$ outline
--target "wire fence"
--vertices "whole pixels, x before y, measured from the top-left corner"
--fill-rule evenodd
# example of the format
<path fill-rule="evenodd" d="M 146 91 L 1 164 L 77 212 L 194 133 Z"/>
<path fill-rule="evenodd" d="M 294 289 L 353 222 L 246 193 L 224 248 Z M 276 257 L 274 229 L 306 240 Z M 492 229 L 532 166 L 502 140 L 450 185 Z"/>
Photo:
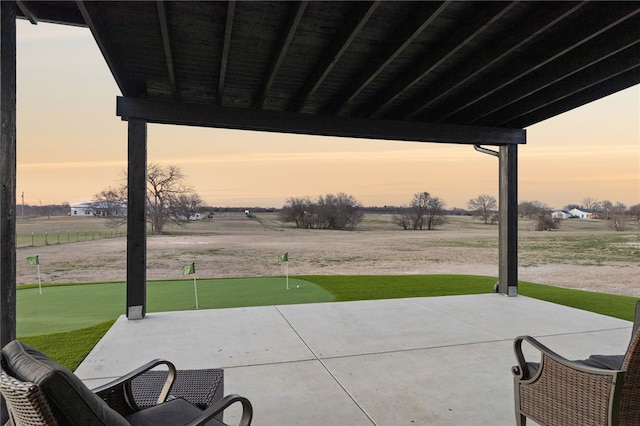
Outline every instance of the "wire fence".
<path fill-rule="evenodd" d="M 16 240 L 16 247 L 34 247 L 51 245 L 66 244 L 87 241 L 122 237 L 126 236 L 126 228 L 111 228 L 109 229 L 75 230 L 44 232 L 18 233 Z"/>

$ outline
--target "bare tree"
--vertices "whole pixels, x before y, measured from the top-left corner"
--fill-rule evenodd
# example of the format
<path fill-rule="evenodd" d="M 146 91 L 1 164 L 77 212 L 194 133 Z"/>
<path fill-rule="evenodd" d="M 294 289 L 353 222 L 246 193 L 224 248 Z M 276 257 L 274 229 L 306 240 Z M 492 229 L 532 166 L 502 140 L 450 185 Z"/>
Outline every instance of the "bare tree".
<path fill-rule="evenodd" d="M 405 230 L 410 229 L 412 222 L 412 218 L 411 211 L 407 208 L 402 208 L 393 215 L 392 220 L 394 223 L 400 226 Z"/>
<path fill-rule="evenodd" d="M 616 204 L 608 203 L 606 207 L 607 211 L 606 213 L 606 217 L 609 222 L 609 226 L 613 229 L 617 231 L 625 231 L 627 226 L 627 222 L 628 218 L 626 205 L 620 202 L 616 202 Z"/>
<path fill-rule="evenodd" d="M 536 231 L 549 231 L 554 229 L 558 229 L 560 226 L 560 218 L 553 218 L 550 212 L 542 210 L 538 214 L 538 219 L 536 227 Z"/>
<path fill-rule="evenodd" d="M 166 223 L 170 221 L 180 223 L 180 218 L 189 219 L 193 214 L 197 213 L 204 203 L 196 192 L 184 182 L 185 177 L 178 166 L 172 165 L 164 166 L 152 163 L 147 166 L 147 180 L 146 199 L 147 220 L 151 225 L 151 231 L 158 234 L 162 234 Z M 95 195 L 96 199 L 109 205 L 127 205 L 127 186 L 125 182 L 117 190 L 107 189 Z M 124 181 L 127 181 L 126 172 Z"/>
<path fill-rule="evenodd" d="M 147 191 L 146 191 L 148 219 L 151 224 L 151 229 L 153 233 L 162 234 L 166 223 L 174 218 L 171 206 L 173 201 L 180 195 L 189 191 L 182 186 L 184 176 L 179 167 L 172 165 L 162 166 L 158 164 L 150 163 L 147 169 Z"/>
<path fill-rule="evenodd" d="M 523 201 L 518 206 L 518 212 L 522 217 L 526 216 L 532 219 L 539 216 L 543 212 L 551 210 L 545 203 L 538 201 Z"/>
<path fill-rule="evenodd" d="M 181 193 L 172 198 L 171 203 L 171 209 L 176 220 L 186 222 L 196 215 L 204 205 L 203 201 L 197 193 L 191 192 L 184 192 L 186 193 Z"/>
<path fill-rule="evenodd" d="M 428 192 L 419 192 L 414 195 L 410 205 L 412 220 L 412 226 L 414 230 L 422 230 L 424 226 L 424 219 L 427 210 L 428 202 L 431 196 Z"/>
<path fill-rule="evenodd" d="M 444 208 L 445 204 L 440 198 L 431 196 L 429 192 L 417 192 L 413 197 L 409 208 L 404 208 L 393 216 L 392 221 L 405 229 L 421 230 L 425 229 L 432 230 L 437 226 L 445 223 Z"/>
<path fill-rule="evenodd" d="M 496 198 L 490 195 L 484 194 L 474 199 L 469 200 L 468 205 L 468 209 L 478 216 L 483 220 L 484 224 L 488 224 L 492 217 L 494 216 L 497 209 L 497 203 Z"/>
<path fill-rule="evenodd" d="M 426 215 L 425 216 L 426 225 L 428 230 L 433 230 L 437 226 L 441 225 L 445 223 L 444 209 L 445 205 L 444 201 L 437 197 L 430 197 L 427 203 Z"/>
<path fill-rule="evenodd" d="M 280 215 L 283 222 L 294 222 L 298 228 L 303 228 L 307 229 L 312 228 L 314 206 L 309 197 L 299 198 L 291 197 L 286 200 L 286 204 L 282 208 Z"/>
<path fill-rule="evenodd" d="M 597 199 L 588 197 L 584 197 L 582 201 L 582 207 L 588 210 L 598 210 L 600 207 L 600 203 Z"/>
<path fill-rule="evenodd" d="M 126 196 L 124 196 L 122 188 L 113 189 L 111 187 L 94 195 L 96 203 L 100 211 L 100 215 L 110 217 L 123 217 L 126 210 Z"/>
<path fill-rule="evenodd" d="M 301 198 L 289 198 L 282 209 L 281 216 L 282 220 L 286 222 L 295 222 L 297 227 L 301 228 L 332 229 L 353 229 L 362 221 L 363 213 L 361 204 L 352 196 L 342 193 L 335 195 L 330 194 L 318 197 L 316 202 L 312 202 L 309 197 Z"/>
<path fill-rule="evenodd" d="M 640 204 L 637 204 L 632 206 L 628 209 L 627 213 L 631 218 L 635 222 L 640 225 Z"/>

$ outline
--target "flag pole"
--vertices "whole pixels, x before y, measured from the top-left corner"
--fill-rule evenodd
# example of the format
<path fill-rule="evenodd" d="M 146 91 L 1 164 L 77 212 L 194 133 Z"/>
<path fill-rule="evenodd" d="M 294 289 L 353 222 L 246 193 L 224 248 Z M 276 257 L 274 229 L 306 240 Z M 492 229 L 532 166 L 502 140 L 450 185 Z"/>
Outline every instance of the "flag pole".
<path fill-rule="evenodd" d="M 288 259 L 285 263 L 286 279 L 286 289 L 289 290 L 288 272 Z"/>
<path fill-rule="evenodd" d="M 39 288 L 39 294 L 42 295 L 41 278 L 39 263 L 38 262 L 37 267 L 38 280 Z"/>
<path fill-rule="evenodd" d="M 195 274 L 193 280 L 194 284 L 195 300 L 195 309 L 199 309 L 198 298 L 197 287 Z"/>

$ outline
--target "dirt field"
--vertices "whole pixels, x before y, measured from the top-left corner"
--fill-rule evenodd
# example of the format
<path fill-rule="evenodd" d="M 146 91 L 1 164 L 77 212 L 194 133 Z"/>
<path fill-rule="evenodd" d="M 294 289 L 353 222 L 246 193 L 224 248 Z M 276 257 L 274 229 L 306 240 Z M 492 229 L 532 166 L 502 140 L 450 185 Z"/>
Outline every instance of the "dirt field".
<path fill-rule="evenodd" d="M 498 228 L 467 217 L 451 217 L 448 224 L 435 231 L 404 231 L 392 223 L 389 215 L 368 215 L 358 231 L 300 230 L 280 223 L 275 214 L 258 215 L 257 219 L 247 219 L 242 213 L 217 214 L 213 220 L 194 223 L 184 228 L 173 228 L 171 236 L 149 236 L 147 244 L 147 279 L 181 279 L 181 266 L 195 261 L 198 277 L 274 276 L 284 274 L 284 265 L 277 262 L 277 257 L 284 252 L 289 252 L 288 274 L 425 274 L 448 273 L 498 276 Z M 519 235 L 519 280 L 640 297 L 640 232 L 636 226 L 624 233 L 608 230 L 605 222 L 571 220 L 564 223 L 559 231 L 539 232 L 532 230 L 533 222 L 521 221 Z M 100 240 L 17 249 L 17 284 L 37 282 L 36 269 L 26 264 L 25 257 L 40 255 L 42 282 L 124 281 L 126 277 L 126 238 L 112 238 Z"/>

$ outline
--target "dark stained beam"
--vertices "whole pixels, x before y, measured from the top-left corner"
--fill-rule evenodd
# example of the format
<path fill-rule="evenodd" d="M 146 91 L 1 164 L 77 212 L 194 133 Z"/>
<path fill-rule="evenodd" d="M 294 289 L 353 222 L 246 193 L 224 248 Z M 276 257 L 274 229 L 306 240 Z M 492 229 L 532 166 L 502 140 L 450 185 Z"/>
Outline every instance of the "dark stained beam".
<path fill-rule="evenodd" d="M 221 105 L 224 92 L 229 56 L 231 40 L 232 35 L 236 4 L 235 0 L 230 0 L 227 5 L 227 10 L 225 28 L 220 66 L 218 86 L 216 94 L 216 104 Z"/>
<path fill-rule="evenodd" d="M 191 104 L 149 101 L 141 98 L 129 98 L 117 97 L 117 115 L 125 120 L 140 118 L 155 123 L 262 131 L 373 139 L 426 142 L 497 145 L 526 143 L 526 131 L 521 129 L 513 129 L 406 122 L 316 115 L 298 113 L 216 107 L 199 104 Z"/>
<path fill-rule="evenodd" d="M 15 3 L 2 1 L 0 5 L 0 152 L 0 304 L 0 346 L 3 347 L 16 337 L 16 296 L 15 292 L 16 280 L 16 225 L 15 221 L 16 191 L 16 22 L 16 8 Z"/>
<path fill-rule="evenodd" d="M 177 99 L 177 89 L 175 75 L 175 70 L 171 45 L 170 29 L 167 18 L 165 2 L 163 1 L 156 1 L 157 8 L 160 27 L 162 38 L 165 59 L 166 63 L 170 89 L 172 93 L 172 98 Z"/>
<path fill-rule="evenodd" d="M 580 11 L 587 13 L 586 18 L 582 19 L 579 13 L 567 20 L 561 31 L 550 32 L 546 35 L 548 43 L 536 43 L 531 49 L 523 51 L 511 60 L 510 68 L 502 67 L 496 72 L 488 75 L 482 80 L 475 82 L 473 89 L 461 94 L 450 101 L 439 104 L 436 109 L 421 115 L 421 119 L 433 122 L 458 122 L 456 117 L 463 114 L 465 110 L 472 107 L 495 93 L 525 77 L 582 45 L 616 27 L 640 13 L 640 7 L 634 2 L 616 3 L 616 8 L 612 8 L 605 3 L 590 3 Z M 602 13 L 597 13 L 598 9 L 602 9 Z"/>
<path fill-rule="evenodd" d="M 535 15 L 528 13 L 512 27 L 504 29 L 504 33 L 500 33 L 492 44 L 492 48 L 481 55 L 473 55 L 465 62 L 435 81 L 415 95 L 411 101 L 401 107 L 397 107 L 386 117 L 410 120 L 414 118 L 443 98 L 463 89 L 464 85 L 472 81 L 524 47 L 580 9 L 587 2 L 575 3 L 554 3 L 554 8 L 550 8 L 532 11 Z"/>
<path fill-rule="evenodd" d="M 147 124 L 145 120 L 139 119 L 131 119 L 128 123 L 128 169 L 127 174 L 128 186 L 127 219 L 127 278 L 126 301 L 126 314 L 128 319 L 143 319 L 146 313 L 146 257 L 147 253 L 146 244 L 146 178 L 147 156 Z"/>
<path fill-rule="evenodd" d="M 288 110 L 297 112 L 301 111 L 307 101 L 317 90 L 336 64 L 347 50 L 364 25 L 366 24 L 380 3 L 378 0 L 373 2 L 357 2 L 350 14 L 340 26 L 340 30 L 324 53 L 319 62 L 315 65 L 311 74 L 306 80 L 301 89 L 291 103 Z"/>
<path fill-rule="evenodd" d="M 360 93 L 369 84 L 410 45 L 422 32 L 436 21 L 450 4 L 446 2 L 418 2 L 410 18 L 399 26 L 397 32 L 389 37 L 389 43 L 380 51 L 375 54 L 361 69 L 358 75 L 341 89 L 340 94 L 321 109 L 323 114 L 338 115 L 344 106 L 352 102 Z"/>
<path fill-rule="evenodd" d="M 308 3 L 307 1 L 292 3 L 292 9 L 288 25 L 281 36 L 270 66 L 265 75 L 262 85 L 255 107 L 260 110 L 263 107 L 275 79 L 287 53 L 296 31 L 302 19 L 303 15 Z"/>
<path fill-rule="evenodd" d="M 516 296 L 518 285 L 518 168 L 518 145 L 502 145 L 499 150 L 499 281 L 498 285 L 500 293 L 510 296 Z"/>
<path fill-rule="evenodd" d="M 433 43 L 427 50 L 429 54 L 419 60 L 418 64 L 409 66 L 398 78 L 393 80 L 392 84 L 373 102 L 367 102 L 355 115 L 378 118 L 385 116 L 395 101 L 451 58 L 464 49 L 486 31 L 490 27 L 495 24 L 518 3 L 512 2 L 488 2 L 483 4 L 481 9 L 482 13 L 475 13 L 468 19 L 463 21 L 449 32 Z"/>
<path fill-rule="evenodd" d="M 3 1 L 0 4 L 0 348 L 16 338 L 16 12 L 15 2 Z M 8 419 L 8 412 L 4 403 L 0 401 L 0 420 L 3 425 Z"/>

